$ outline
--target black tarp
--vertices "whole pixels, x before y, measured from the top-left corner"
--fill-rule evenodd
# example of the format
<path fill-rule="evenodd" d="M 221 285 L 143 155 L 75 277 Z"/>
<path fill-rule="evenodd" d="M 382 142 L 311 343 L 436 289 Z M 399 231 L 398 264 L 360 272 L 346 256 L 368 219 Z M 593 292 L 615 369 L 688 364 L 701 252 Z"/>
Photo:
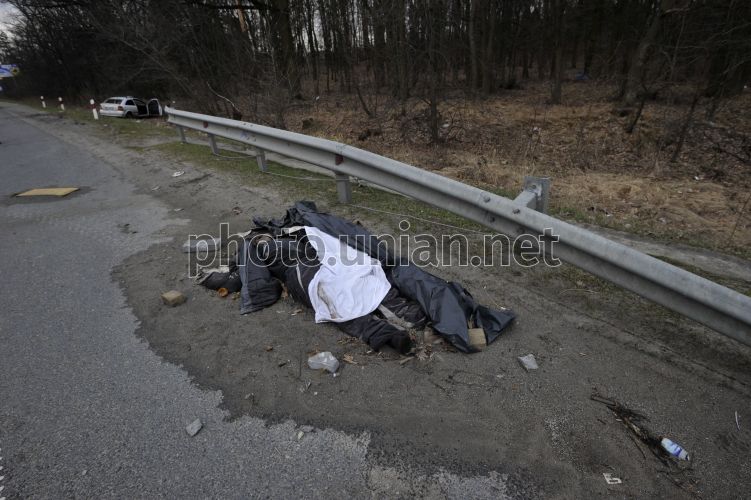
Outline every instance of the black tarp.
<path fill-rule="evenodd" d="M 302 201 L 289 208 L 283 220 L 271 220 L 253 219 L 258 230 L 264 230 L 276 236 L 284 235 L 284 230 L 297 226 L 312 226 L 379 260 L 384 268 L 389 281 L 398 291 L 400 295 L 418 303 L 434 329 L 458 349 L 464 352 L 472 352 L 476 350 L 469 342 L 469 327 L 482 328 L 488 344 L 496 340 L 505 328 L 509 326 L 515 317 L 511 310 L 496 310 L 477 304 L 467 290 L 457 283 L 445 281 L 404 259 L 394 256 L 384 244 L 362 226 L 330 214 L 319 212 L 314 202 Z"/>

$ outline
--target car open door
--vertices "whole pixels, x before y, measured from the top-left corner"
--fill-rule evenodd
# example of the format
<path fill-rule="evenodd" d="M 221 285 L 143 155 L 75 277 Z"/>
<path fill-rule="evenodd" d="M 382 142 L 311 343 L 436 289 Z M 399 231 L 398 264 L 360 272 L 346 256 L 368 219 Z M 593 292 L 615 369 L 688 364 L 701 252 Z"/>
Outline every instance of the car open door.
<path fill-rule="evenodd" d="M 138 112 L 138 116 L 148 116 L 149 112 L 147 106 L 142 100 L 138 99 L 134 99 L 134 102 L 137 108 Z"/>
<path fill-rule="evenodd" d="M 158 100 L 154 98 L 148 101 L 148 116 L 162 116 L 162 108 Z"/>

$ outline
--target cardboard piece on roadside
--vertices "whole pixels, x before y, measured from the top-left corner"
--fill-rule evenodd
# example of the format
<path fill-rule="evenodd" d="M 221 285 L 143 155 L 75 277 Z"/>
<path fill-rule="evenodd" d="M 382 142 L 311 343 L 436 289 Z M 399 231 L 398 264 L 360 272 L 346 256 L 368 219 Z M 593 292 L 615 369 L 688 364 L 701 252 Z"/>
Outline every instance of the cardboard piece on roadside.
<path fill-rule="evenodd" d="M 487 345 L 486 337 L 483 328 L 472 328 L 468 330 L 469 334 L 469 344 L 474 347 L 480 350 L 484 349 Z"/>
<path fill-rule="evenodd" d="M 37 196 L 54 196 L 61 197 L 65 196 L 80 189 L 76 187 L 59 187 L 57 188 L 37 188 L 29 190 L 14 195 L 18 197 Z"/>

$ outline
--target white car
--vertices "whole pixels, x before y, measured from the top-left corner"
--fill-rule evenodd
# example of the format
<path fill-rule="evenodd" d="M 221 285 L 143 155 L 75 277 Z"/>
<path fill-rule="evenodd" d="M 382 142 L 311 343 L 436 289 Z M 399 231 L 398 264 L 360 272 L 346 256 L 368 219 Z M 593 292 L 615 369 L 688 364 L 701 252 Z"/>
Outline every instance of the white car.
<path fill-rule="evenodd" d="M 162 116 L 162 107 L 157 99 L 152 99 L 147 102 L 131 96 L 123 97 L 112 97 L 108 99 L 100 104 L 100 115 L 107 116 L 127 118 L 137 118 L 155 116 Z"/>

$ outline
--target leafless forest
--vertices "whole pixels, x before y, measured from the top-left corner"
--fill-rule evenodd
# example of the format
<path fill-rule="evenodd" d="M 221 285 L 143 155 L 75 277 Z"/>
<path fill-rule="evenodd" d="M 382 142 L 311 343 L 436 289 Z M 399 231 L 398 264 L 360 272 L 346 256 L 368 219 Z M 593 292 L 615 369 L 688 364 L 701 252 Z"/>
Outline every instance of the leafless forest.
<path fill-rule="evenodd" d="M 554 176 L 558 211 L 563 214 L 633 230 L 665 235 L 714 247 L 742 249 L 751 241 L 748 200 L 751 160 L 751 19 L 751 2 L 744 0 L 54 0 L 4 0 L 20 12 L 9 35 L 0 38 L 1 59 L 20 64 L 22 73 L 11 90 L 16 96 L 61 95 L 71 100 L 129 94 L 173 100 L 178 107 L 238 118 L 340 140 L 478 184 L 512 191 L 526 172 Z"/>

